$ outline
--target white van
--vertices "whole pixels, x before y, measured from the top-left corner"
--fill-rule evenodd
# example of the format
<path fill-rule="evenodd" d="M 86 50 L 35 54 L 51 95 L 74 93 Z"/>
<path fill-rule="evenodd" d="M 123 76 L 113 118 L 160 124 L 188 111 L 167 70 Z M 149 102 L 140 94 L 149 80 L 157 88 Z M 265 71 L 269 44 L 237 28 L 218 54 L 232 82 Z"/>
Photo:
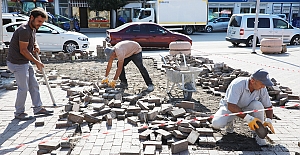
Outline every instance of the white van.
<path fill-rule="evenodd" d="M 288 43 L 292 45 L 299 45 L 300 43 L 300 29 L 296 28 L 295 28 L 286 21 L 280 17 L 276 15 L 262 14 L 260 14 L 258 20 L 257 38 L 258 38 L 257 45 L 264 38 L 274 37 L 278 38 L 282 38 L 284 43 Z M 251 47 L 252 45 L 254 33 L 254 26 L 255 14 L 234 14 L 231 18 L 228 25 L 226 40 L 230 42 L 235 46 L 240 45 L 238 44 L 243 43 L 247 45 L 245 46 Z"/>
<path fill-rule="evenodd" d="M 16 22 L 23 21 L 28 21 L 29 19 L 29 17 L 24 15 L 18 14 L 6 13 L 2 13 L 2 19 L 3 25 Z"/>

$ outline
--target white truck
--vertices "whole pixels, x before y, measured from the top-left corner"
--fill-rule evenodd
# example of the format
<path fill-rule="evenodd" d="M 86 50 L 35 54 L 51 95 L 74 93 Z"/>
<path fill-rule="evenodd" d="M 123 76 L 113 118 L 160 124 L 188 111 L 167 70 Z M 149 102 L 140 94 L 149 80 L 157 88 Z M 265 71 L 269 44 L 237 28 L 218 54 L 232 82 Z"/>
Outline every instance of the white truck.
<path fill-rule="evenodd" d="M 207 23 L 207 12 L 208 0 L 158 0 L 156 1 L 146 1 L 151 6 L 148 8 L 136 8 L 134 12 L 135 14 L 132 20 L 134 22 L 154 22 L 170 30 L 182 31 L 186 34 L 192 34 L 196 31 L 203 31 Z"/>

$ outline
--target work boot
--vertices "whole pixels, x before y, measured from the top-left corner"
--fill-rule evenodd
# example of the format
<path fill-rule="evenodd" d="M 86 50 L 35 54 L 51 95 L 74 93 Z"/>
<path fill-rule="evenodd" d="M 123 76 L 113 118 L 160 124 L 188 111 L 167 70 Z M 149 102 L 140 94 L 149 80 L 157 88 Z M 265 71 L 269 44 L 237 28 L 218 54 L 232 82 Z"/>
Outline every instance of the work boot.
<path fill-rule="evenodd" d="M 23 121 L 24 120 L 30 120 L 35 118 L 32 116 L 28 116 L 28 114 L 26 113 L 22 113 L 18 115 L 15 115 L 15 119 L 18 119 Z"/>
<path fill-rule="evenodd" d="M 148 92 L 152 92 L 154 89 L 154 85 L 152 84 L 150 84 L 147 89 Z"/>
<path fill-rule="evenodd" d="M 266 146 L 267 144 L 267 143 L 265 139 L 262 139 L 257 135 L 255 139 L 256 139 L 257 144 L 261 146 Z"/>
<path fill-rule="evenodd" d="M 44 108 L 41 109 L 41 110 L 33 114 L 36 115 L 42 114 L 49 115 L 50 115 L 54 112 L 51 110 L 47 110 Z"/>
<path fill-rule="evenodd" d="M 120 84 L 120 88 L 128 89 L 126 88 L 128 88 L 128 84 L 124 82 L 121 82 Z"/>
<path fill-rule="evenodd" d="M 229 121 L 225 127 L 226 134 L 227 133 L 233 133 L 234 132 L 233 121 L 230 122 Z"/>

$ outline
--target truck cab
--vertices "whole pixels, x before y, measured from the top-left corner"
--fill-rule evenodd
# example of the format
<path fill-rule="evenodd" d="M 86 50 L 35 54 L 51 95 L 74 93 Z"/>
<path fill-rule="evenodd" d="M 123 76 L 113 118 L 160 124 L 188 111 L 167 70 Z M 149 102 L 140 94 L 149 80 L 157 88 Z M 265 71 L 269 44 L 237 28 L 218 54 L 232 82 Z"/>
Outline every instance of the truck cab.
<path fill-rule="evenodd" d="M 134 16 L 132 21 L 135 22 L 155 22 L 155 13 L 153 8 L 138 8 L 140 9 L 135 9 L 134 12 L 135 12 L 135 16 Z"/>

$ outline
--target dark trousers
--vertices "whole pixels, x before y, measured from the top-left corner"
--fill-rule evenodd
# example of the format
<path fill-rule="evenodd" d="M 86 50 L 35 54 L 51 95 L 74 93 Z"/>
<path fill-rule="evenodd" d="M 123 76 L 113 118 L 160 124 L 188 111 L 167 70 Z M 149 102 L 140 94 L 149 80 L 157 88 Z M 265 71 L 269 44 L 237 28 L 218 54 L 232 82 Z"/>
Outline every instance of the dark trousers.
<path fill-rule="evenodd" d="M 134 61 L 133 62 L 137 67 L 142 75 L 143 78 L 147 86 L 151 85 L 152 84 L 153 84 L 151 79 L 146 69 L 143 64 L 142 53 L 141 51 L 140 53 L 133 55 L 127 58 L 125 58 L 121 74 L 120 73 L 119 79 L 120 79 L 122 83 L 127 83 L 127 80 L 125 74 L 125 68 L 124 68 L 130 61 Z"/>

